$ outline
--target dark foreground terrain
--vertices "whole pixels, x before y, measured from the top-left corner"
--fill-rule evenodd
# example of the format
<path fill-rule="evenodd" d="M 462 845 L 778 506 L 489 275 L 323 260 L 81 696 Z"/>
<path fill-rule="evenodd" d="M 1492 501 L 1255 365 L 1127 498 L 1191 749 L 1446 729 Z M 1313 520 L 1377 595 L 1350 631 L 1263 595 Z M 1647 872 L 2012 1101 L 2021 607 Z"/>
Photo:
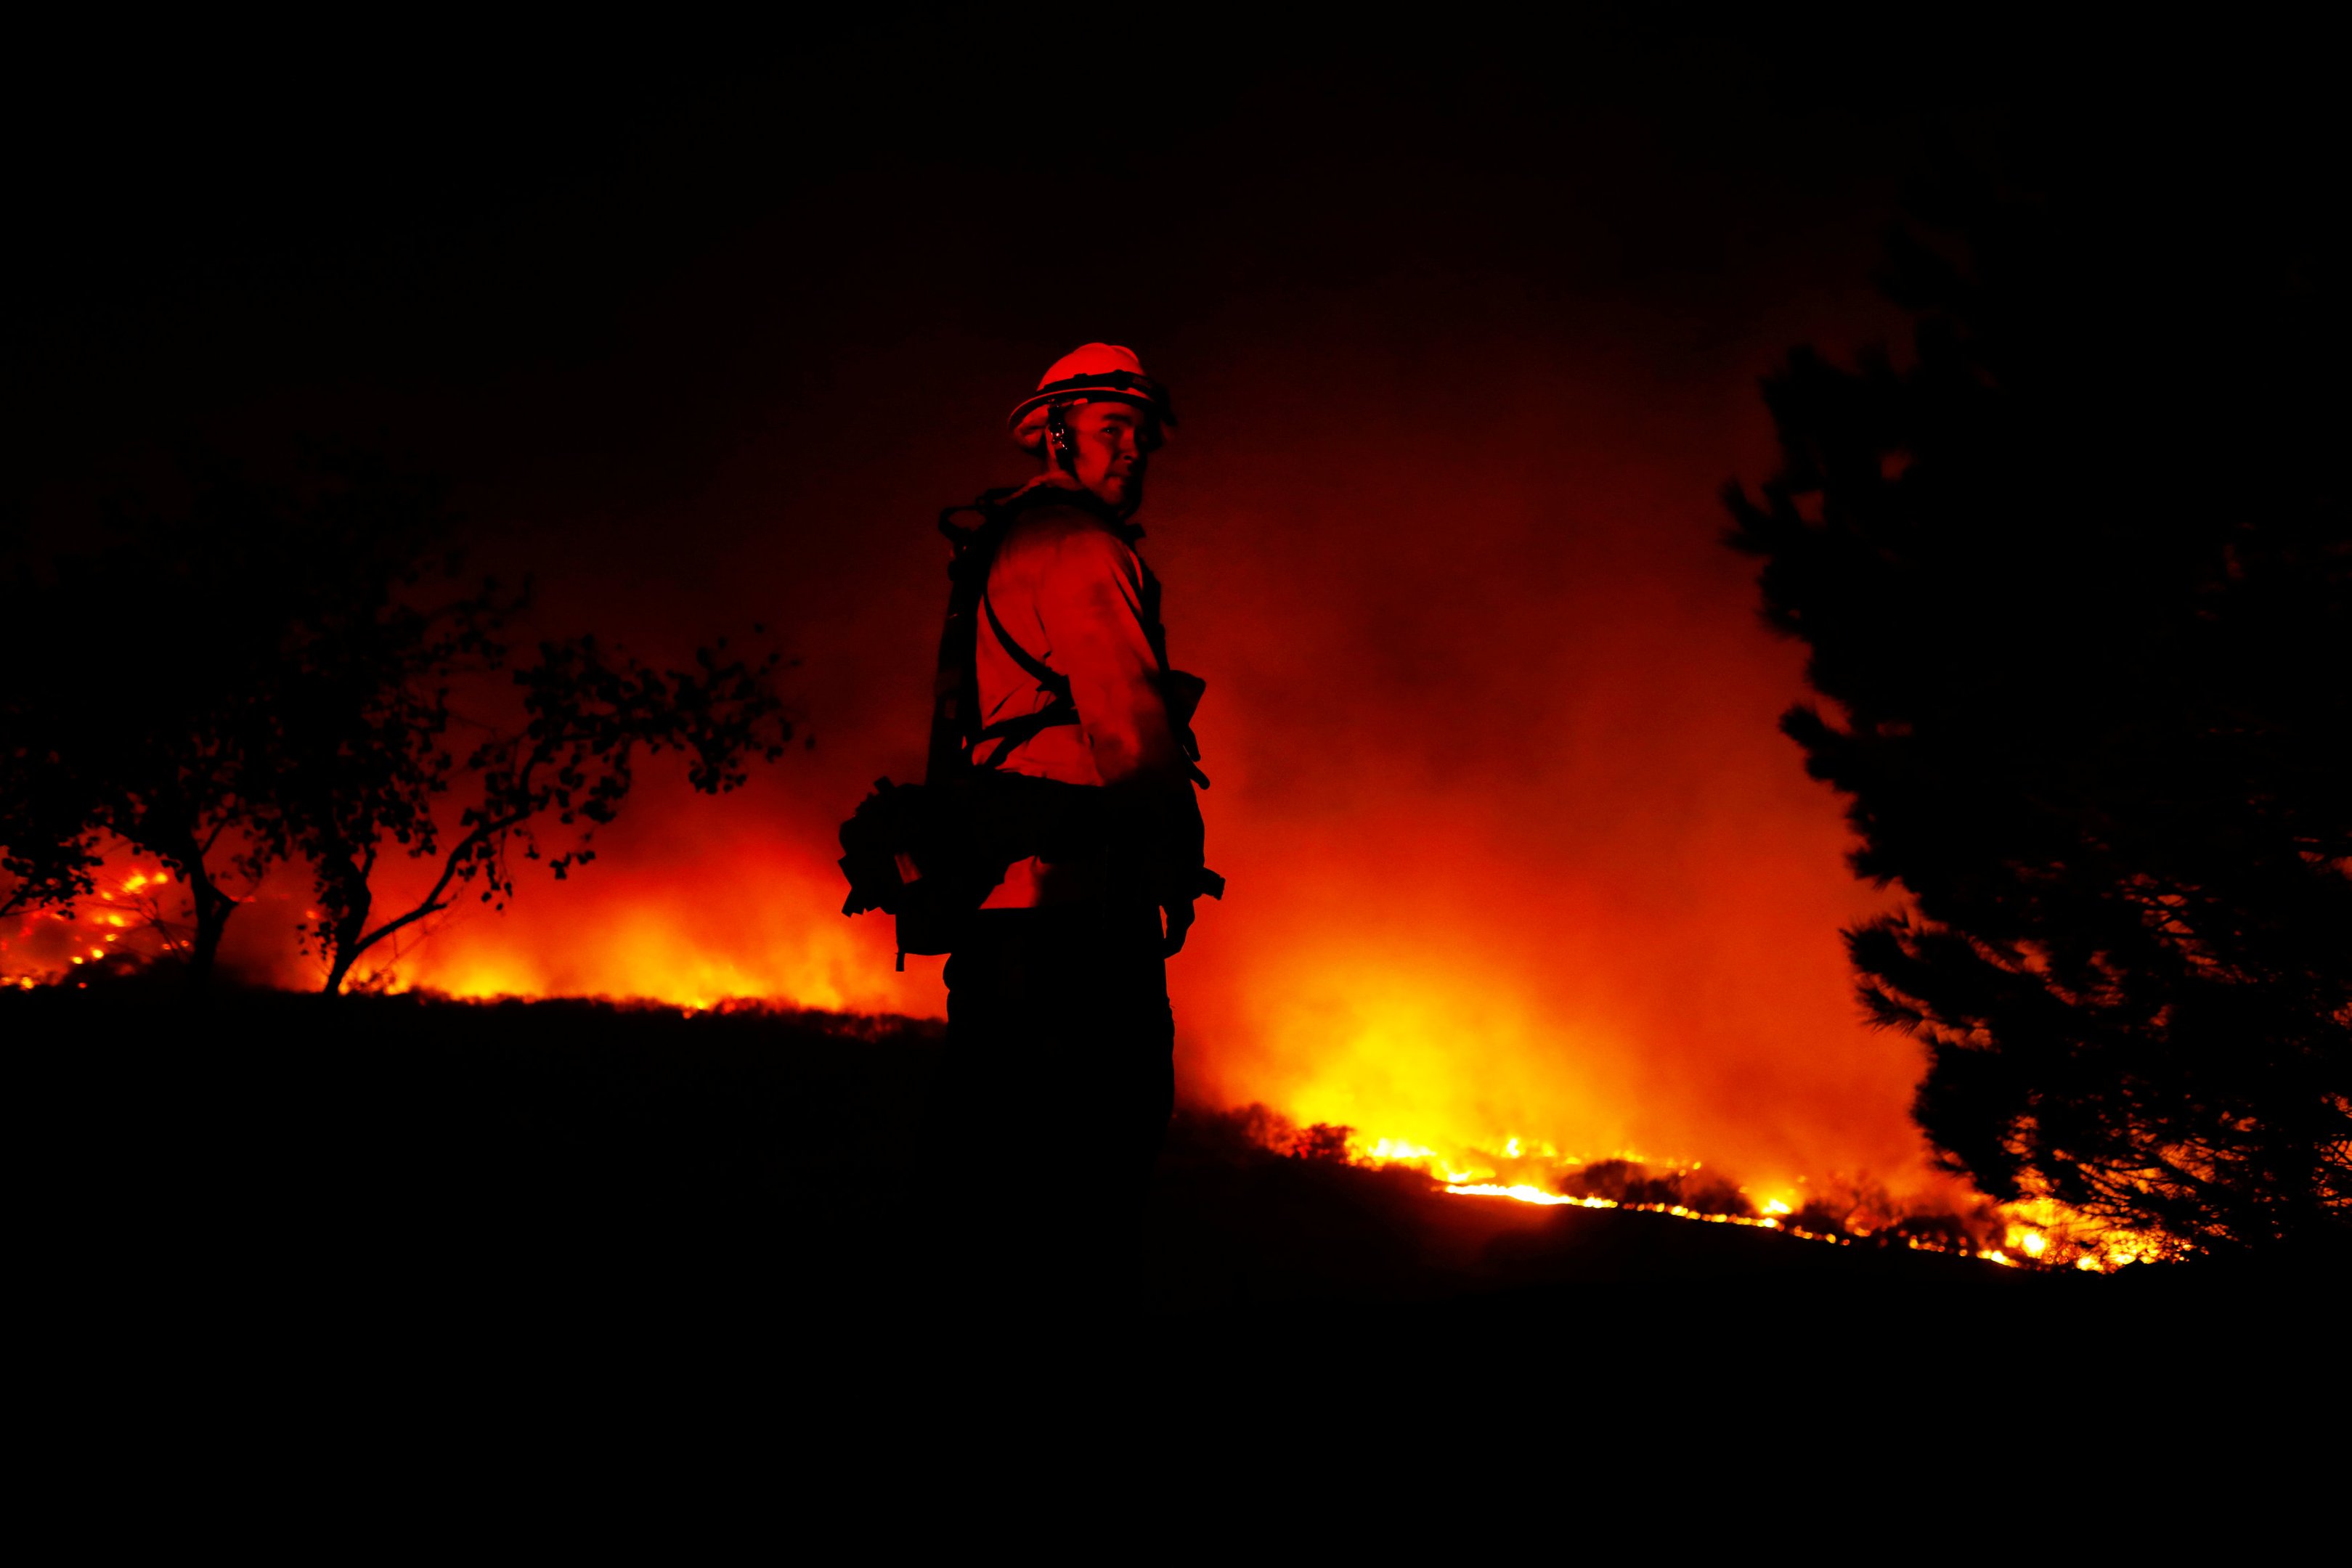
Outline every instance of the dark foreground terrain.
<path fill-rule="evenodd" d="M 920 1104 L 940 1045 L 937 1025 L 752 1011 L 703 1014 L 577 1001 L 469 1005 L 418 998 L 226 994 L 201 1007 L 161 986 L 0 994 L 34 1268 L 47 1298 L 128 1332 L 211 1318 L 247 1333 L 273 1322 L 352 1338 L 509 1313 L 567 1321 L 679 1324 L 963 1324 L 990 1312 L 927 1266 L 926 1225 L 946 1206 L 1046 1204 L 1084 1178 L 1046 1148 L 1006 1149 L 978 1136 L 940 1167 L 915 1146 Z M 1952 1324 L 1996 1338 L 2063 1323 L 2084 1334 L 2132 1315 L 2170 1321 L 2216 1292 L 2211 1273 L 2147 1269 L 2111 1279 L 2036 1274 L 1903 1249 L 1841 1248 L 1649 1214 L 1554 1208 L 1447 1196 L 1417 1176 L 1277 1155 L 1251 1142 L 1239 1118 L 1188 1111 L 1174 1127 L 1148 1220 L 1135 1322 L 1215 1335 L 1289 1334 L 1301 1344 L 1536 1338 L 1559 1354 L 1741 1357 L 1757 1340 L 1801 1324 L 1827 1347 L 1872 1324 L 1912 1339 Z M 1057 1302 L 1021 1304 L 1027 1321 L 1051 1321 Z"/>

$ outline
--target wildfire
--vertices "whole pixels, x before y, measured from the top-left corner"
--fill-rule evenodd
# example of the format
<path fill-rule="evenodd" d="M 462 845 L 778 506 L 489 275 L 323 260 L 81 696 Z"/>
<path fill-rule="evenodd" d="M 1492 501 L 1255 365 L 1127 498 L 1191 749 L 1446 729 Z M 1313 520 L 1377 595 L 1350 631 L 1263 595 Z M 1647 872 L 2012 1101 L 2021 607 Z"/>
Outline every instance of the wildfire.
<path fill-rule="evenodd" d="M 2002 1249 L 2022 1253 L 2027 1260 L 2040 1265 L 2109 1274 L 2129 1264 L 2161 1260 L 2174 1255 L 2175 1248 L 2163 1238 L 2116 1228 L 2044 1196 L 2003 1206 L 2000 1211 L 2007 1224 Z"/>
<path fill-rule="evenodd" d="M 63 980 L 78 968 L 102 962 L 152 958 L 176 949 L 184 934 L 184 910 L 164 904 L 177 890 L 168 869 L 102 864 L 94 875 L 94 888 L 71 916 L 59 908 L 30 913 L 15 922 L 14 933 L 0 935 L 0 985 L 25 990 Z"/>
<path fill-rule="evenodd" d="M 1663 1214 L 1676 1218 L 1769 1229 L 1803 1239 L 1851 1246 L 1856 1238 L 1847 1234 L 1812 1231 L 1785 1224 L 1778 1215 L 1753 1216 L 1700 1210 L 1676 1204 L 1623 1203 L 1607 1197 L 1570 1196 L 1547 1192 L 1530 1185 L 1452 1184 L 1444 1189 L 1454 1196 L 1503 1197 L 1534 1205 L 1578 1207 L 1593 1209 L 1620 1209 Z M 1943 1251 L 1957 1250 L 1906 1238 L 1906 1244 L 1915 1249 Z M 1979 1251 L 1973 1255 L 1986 1260 L 2003 1263 L 2010 1261 L 1997 1251 Z"/>
<path fill-rule="evenodd" d="M 1709 1200 L 1696 1203 L 1569 1190 L 1606 1165 L 1639 1170 L 1654 1166 L 1628 1153 L 1589 1164 L 1560 1157 L 1554 1145 L 1513 1135 L 1497 1141 L 1492 1160 L 1450 1156 L 1425 1143 L 1396 1136 L 1361 1137 L 1349 1134 L 1343 1143 L 1348 1162 L 1371 1168 L 1395 1166 L 1413 1169 L 1438 1178 L 1449 1196 L 1507 1200 L 1534 1206 L 1627 1210 L 1695 1221 L 1771 1230 L 1798 1239 L 1841 1247 L 1867 1242 L 1966 1257 L 2003 1267 L 2053 1267 L 2104 1273 L 2153 1255 L 2144 1239 L 2108 1234 L 2100 1246 L 2082 1236 L 2083 1220 L 2045 1201 L 2004 1207 L 1997 1211 L 2003 1227 L 1997 1246 L 1968 1241 L 1955 1226 L 1947 1237 L 1910 1232 L 1900 1220 L 1885 1228 L 1859 1223 L 1798 1223 L 1799 1209 L 1784 1197 L 1769 1197 L 1756 1204 L 1740 1189 L 1714 1188 Z M 1552 1166 L 1549 1180 L 1497 1180 L 1497 1164 L 1525 1166 L 1538 1161 Z M 1704 1167 L 1697 1162 L 1664 1166 L 1671 1177 L 1686 1177 Z M 1309 1129 L 1304 1138 L 1311 1144 L 1318 1129 Z"/>
<path fill-rule="evenodd" d="M 1884 1244 L 1970 1257 L 1997 1265 L 2104 1272 L 2165 1254 L 2148 1239 L 2099 1229 L 2047 1199 L 1990 1208 L 1965 1225 L 1934 1207 L 1968 1195 L 1932 1192 L 1892 1211 L 1837 1212 L 1820 1204 L 1818 1187 L 1787 1171 L 1749 1192 L 1693 1158 L 1661 1159 L 1607 1133 L 1591 1107 L 1624 1101 L 1632 1086 L 1578 1080 L 1566 1069 L 1530 1070 L 1560 1048 L 1501 977 L 1467 961 L 1444 971 L 1371 967 L 1326 957 L 1264 1020 L 1286 1061 L 1259 1093 L 1324 1137 L 1313 1157 L 1417 1171 L 1453 1197 L 1641 1213 L 1763 1229 L 1826 1245 Z M 908 995 L 884 956 L 885 930 L 834 921 L 803 930 L 794 912 L 830 894 L 832 870 L 778 848 L 738 858 L 741 884 L 758 897 L 719 903 L 687 886 L 643 886 L 586 926 L 554 899 L 525 900 L 499 919 L 472 918 L 404 956 L 382 989 L 426 988 L 467 998 L 603 993 L 662 1000 L 688 1014 L 777 997 L 831 1011 L 938 1011 L 936 997 Z M 180 890 L 165 868 L 127 865 L 100 875 L 98 894 L 77 917 L 26 917 L 0 946 L 0 983 L 26 989 L 171 948 Z M 1498 1136 L 1445 1136 L 1438 1129 L 1474 1126 L 1504 1105 L 1552 1126 L 1553 1137 L 1516 1127 Z M 231 929 L 233 938 L 260 935 L 267 911 L 257 900 Z M 1430 1130 L 1359 1134 L 1341 1124 L 1359 1117 Z M 1574 1153 L 1569 1127 L 1605 1130 Z M 1573 1042 L 1601 1045 L 1600 1023 L 1588 1021 Z M 282 901 L 286 917 L 310 914 L 300 900 Z M 1465 1066 L 1464 1040 L 1479 1042 L 1475 1067 Z M 765 940 L 746 946 L 745 930 L 765 931 Z M 310 983 L 289 967 L 280 983 Z"/>

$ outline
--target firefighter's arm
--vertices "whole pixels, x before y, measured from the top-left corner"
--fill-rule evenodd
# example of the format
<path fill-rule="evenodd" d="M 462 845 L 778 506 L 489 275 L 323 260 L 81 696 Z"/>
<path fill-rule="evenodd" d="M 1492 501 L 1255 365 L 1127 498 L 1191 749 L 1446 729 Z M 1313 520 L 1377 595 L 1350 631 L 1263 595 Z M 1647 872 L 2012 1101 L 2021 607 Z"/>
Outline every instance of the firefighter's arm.
<path fill-rule="evenodd" d="M 1131 551 L 1099 528 L 1065 534 L 1038 591 L 1040 618 L 1050 638 L 1055 665 L 1069 682 L 1083 733 L 1108 792 L 1115 818 L 1126 821 L 1121 837 L 1143 855 L 1142 870 L 1167 917 L 1167 952 L 1181 949 L 1201 879 L 1202 828 L 1188 762 L 1167 708 L 1160 666 L 1145 622 L 1140 569 Z"/>
<path fill-rule="evenodd" d="M 1099 528 L 1066 531 L 1055 543 L 1054 555 L 1037 587 L 1038 612 L 1053 650 L 1053 664 L 1069 682 L 1084 737 L 1105 784 L 1115 788 L 1187 777 L 1187 765 L 1171 725 L 1159 679 L 1160 669 L 1143 616 L 1141 571 L 1131 551 Z"/>

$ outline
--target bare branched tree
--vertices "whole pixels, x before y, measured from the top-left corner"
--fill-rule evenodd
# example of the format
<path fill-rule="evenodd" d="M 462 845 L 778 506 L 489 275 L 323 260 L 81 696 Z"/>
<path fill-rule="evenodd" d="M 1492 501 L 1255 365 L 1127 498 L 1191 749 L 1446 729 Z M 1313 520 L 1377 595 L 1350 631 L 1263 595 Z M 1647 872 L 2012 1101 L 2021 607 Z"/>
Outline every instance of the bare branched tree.
<path fill-rule="evenodd" d="M 698 653 L 695 670 L 661 673 L 583 637 L 541 644 L 534 660 L 513 673 L 527 717 L 519 732 L 485 739 L 458 765 L 439 742 L 446 722 L 446 694 L 378 729 L 374 763 L 356 770 L 336 764 L 336 783 L 303 799 L 299 843 L 316 868 L 320 915 L 311 931 L 329 963 L 325 989 L 339 991 L 359 957 L 450 907 L 478 882 L 478 900 L 501 908 L 516 890 L 516 860 L 543 861 L 557 879 L 594 858 L 593 832 L 614 819 L 635 783 L 636 757 L 675 750 L 687 755 L 689 783 L 702 793 L 724 792 L 746 781 L 749 760 L 779 758 L 793 729 L 772 682 L 780 662 L 773 653 L 756 663 L 726 656 L 726 641 Z M 408 857 L 441 856 L 438 875 L 423 898 L 387 917 L 378 917 L 370 884 L 387 841 Z M 460 773 L 474 791 L 446 849 L 431 807 Z M 542 845 L 551 828 L 559 845 Z"/>
<path fill-rule="evenodd" d="M 546 642 L 518 667 L 503 638 L 525 595 L 468 579 L 438 486 L 376 462 L 345 458 L 285 484 L 261 484 L 210 459 L 192 465 L 175 495 L 113 510 L 96 545 L 40 553 L 18 549 L 0 563 L 0 659 L 26 674 L 0 693 L 0 914 L 44 906 L 68 913 L 96 892 L 102 848 L 116 841 L 170 867 L 193 904 L 185 956 L 200 980 L 214 968 L 226 921 L 272 868 L 291 859 L 310 868 L 317 909 L 301 932 L 326 961 L 325 989 L 340 991 L 362 956 L 416 935 L 469 889 L 499 908 L 516 890 L 515 861 L 546 860 L 556 877 L 593 858 L 593 833 L 614 820 L 631 789 L 639 756 L 682 752 L 693 788 L 712 794 L 743 783 L 750 761 L 780 758 L 793 728 L 773 685 L 779 659 L 730 656 L 723 637 L 687 671 L 658 672 L 589 636 Z M 455 693 L 491 685 L 503 674 L 520 688 L 520 720 L 459 755 L 448 742 Z M 438 875 L 424 899 L 386 917 L 376 909 L 374 877 L 388 860 L 439 858 Z M 466 799 L 452 830 L 442 818 L 454 791 Z M 115 614 L 131 618 L 130 632 L 93 631 Z"/>

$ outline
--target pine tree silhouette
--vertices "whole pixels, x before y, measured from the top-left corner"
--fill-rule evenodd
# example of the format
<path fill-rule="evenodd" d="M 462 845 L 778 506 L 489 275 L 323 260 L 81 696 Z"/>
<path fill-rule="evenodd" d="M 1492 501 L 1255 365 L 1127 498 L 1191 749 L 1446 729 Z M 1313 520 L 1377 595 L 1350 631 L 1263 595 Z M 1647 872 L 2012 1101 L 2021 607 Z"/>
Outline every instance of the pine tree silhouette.
<path fill-rule="evenodd" d="M 1812 773 L 1848 797 L 1857 874 L 1906 890 L 1908 905 L 1846 933 L 1863 998 L 1874 1019 L 1921 1038 L 1931 1059 L 1915 1113 L 1948 1162 L 1999 1198 L 2042 1193 L 2116 1221 L 2159 1229 L 2192 1251 L 2341 1250 L 2352 1228 L 2352 538 L 2332 459 L 2342 310 L 2309 202 L 2285 168 L 2181 162 L 2148 183 L 2051 177 L 2031 192 L 1950 165 L 1891 247 L 1883 284 L 1916 318 L 1912 356 L 1866 355 L 1850 371 L 1801 350 L 1764 385 L 1783 457 L 1758 495 L 1731 489 L 1732 545 L 1756 556 L 1768 621 L 1811 647 L 1808 680 L 1833 709 L 1798 706 L 1783 718 Z"/>

